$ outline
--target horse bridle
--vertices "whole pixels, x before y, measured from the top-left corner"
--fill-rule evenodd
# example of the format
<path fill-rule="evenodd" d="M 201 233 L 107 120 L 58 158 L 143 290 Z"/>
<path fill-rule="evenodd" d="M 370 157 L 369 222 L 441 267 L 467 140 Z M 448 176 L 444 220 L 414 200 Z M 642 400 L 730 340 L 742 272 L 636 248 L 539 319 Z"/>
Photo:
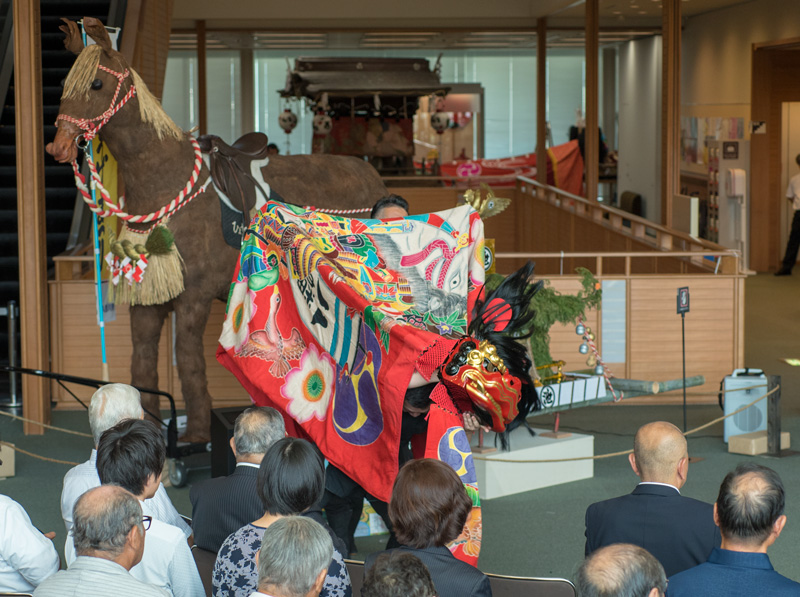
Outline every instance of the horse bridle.
<path fill-rule="evenodd" d="M 128 91 L 118 102 L 117 100 L 122 87 L 123 81 L 130 76 L 130 70 L 127 68 L 122 72 L 115 71 L 99 63 L 98 68 L 114 76 L 118 81 L 116 89 L 111 101 L 108 109 L 98 116 L 90 119 L 84 118 L 79 119 L 65 114 L 58 114 L 56 121 L 56 127 L 61 119 L 73 124 L 83 131 L 83 132 L 75 137 L 75 142 L 79 149 L 85 149 L 100 130 L 136 93 L 135 85 L 131 83 Z M 84 141 L 81 145 L 81 137 Z"/>

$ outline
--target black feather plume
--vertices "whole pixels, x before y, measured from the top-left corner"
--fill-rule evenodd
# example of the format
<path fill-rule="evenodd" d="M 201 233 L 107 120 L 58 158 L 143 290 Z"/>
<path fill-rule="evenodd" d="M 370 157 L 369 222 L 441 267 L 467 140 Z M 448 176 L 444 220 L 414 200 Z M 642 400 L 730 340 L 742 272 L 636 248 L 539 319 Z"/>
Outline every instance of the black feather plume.
<path fill-rule="evenodd" d="M 531 335 L 535 313 L 531 306 L 531 300 L 542 286 L 542 282 L 531 283 L 534 270 L 533 261 L 528 263 L 506 279 L 488 296 L 482 296 L 476 302 L 469 330 L 470 335 L 479 340 L 487 340 L 496 347 L 498 355 L 502 358 L 509 372 L 522 381 L 522 386 L 517 416 L 500 436 L 502 445 L 506 449 L 508 433 L 524 422 L 529 413 L 538 409 L 540 405 L 530 373 L 532 364 L 525 347 L 519 340 L 524 340 Z"/>

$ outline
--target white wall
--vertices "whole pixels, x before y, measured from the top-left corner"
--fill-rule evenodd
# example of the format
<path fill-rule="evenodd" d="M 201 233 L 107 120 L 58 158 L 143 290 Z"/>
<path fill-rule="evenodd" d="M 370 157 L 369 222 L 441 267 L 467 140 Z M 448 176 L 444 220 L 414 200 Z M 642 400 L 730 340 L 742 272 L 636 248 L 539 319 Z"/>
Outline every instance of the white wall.
<path fill-rule="evenodd" d="M 659 222 L 661 216 L 660 185 L 661 113 L 661 72 L 662 40 L 660 36 L 624 43 L 619 48 L 619 125 L 618 129 L 619 149 L 618 180 L 617 196 L 626 191 L 636 192 L 642 196 L 646 218 Z"/>
<path fill-rule="evenodd" d="M 681 103 L 688 106 L 707 105 L 746 105 L 748 117 L 751 98 L 751 47 L 753 43 L 795 38 L 800 34 L 800 3 L 796 0 L 755 0 L 688 19 L 682 32 L 681 83 Z"/>

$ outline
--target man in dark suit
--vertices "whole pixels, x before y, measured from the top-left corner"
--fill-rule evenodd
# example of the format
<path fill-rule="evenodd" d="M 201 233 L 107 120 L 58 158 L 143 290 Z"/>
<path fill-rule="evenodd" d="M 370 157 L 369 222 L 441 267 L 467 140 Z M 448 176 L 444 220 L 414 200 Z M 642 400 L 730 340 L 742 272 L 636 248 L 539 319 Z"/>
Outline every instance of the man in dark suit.
<path fill-rule="evenodd" d="M 736 595 L 800 596 L 800 584 L 782 576 L 773 569 L 766 550 L 780 537 L 787 518 L 783 513 L 785 505 L 785 491 L 779 475 L 771 469 L 755 463 L 742 463 L 724 478 L 714 509 L 714 521 L 720 528 L 722 539 L 721 548 L 715 548 L 706 562 L 669 578 L 669 596 L 676 597 L 699 595 L 710 597 Z"/>
<path fill-rule="evenodd" d="M 222 544 L 229 535 L 249 523 L 264 516 L 264 508 L 257 491 L 257 477 L 260 463 L 269 447 L 286 435 L 283 417 L 277 410 L 269 407 L 250 407 L 237 417 L 234 427 L 234 435 L 229 442 L 237 463 L 236 469 L 230 476 L 208 479 L 191 487 L 190 498 L 192 505 L 194 540 L 198 547 L 217 553 Z"/>
<path fill-rule="evenodd" d="M 686 481 L 688 472 L 688 454 L 686 440 L 678 428 L 668 422 L 653 422 L 640 428 L 635 436 L 633 453 L 629 457 L 632 469 L 642 479 L 636 489 L 628 495 L 592 504 L 586 511 L 586 556 L 603 546 L 618 543 L 630 543 L 644 548 L 657 558 L 669 576 L 706 561 L 713 548 L 720 545 L 719 531 L 714 522 L 712 505 L 682 496 L 679 491 Z"/>

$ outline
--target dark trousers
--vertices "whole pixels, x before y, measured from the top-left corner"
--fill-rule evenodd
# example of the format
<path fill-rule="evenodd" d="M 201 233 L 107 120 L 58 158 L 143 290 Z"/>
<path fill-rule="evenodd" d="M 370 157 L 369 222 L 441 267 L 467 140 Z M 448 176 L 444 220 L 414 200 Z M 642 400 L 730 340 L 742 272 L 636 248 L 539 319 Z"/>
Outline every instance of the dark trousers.
<path fill-rule="evenodd" d="M 793 219 L 791 231 L 782 265 L 783 268 L 791 271 L 797 261 L 798 253 L 800 249 L 800 210 L 795 210 Z"/>
<path fill-rule="evenodd" d="M 383 520 L 390 532 L 390 536 L 387 545 L 387 549 L 400 546 L 392 530 L 391 522 L 388 515 L 388 504 L 379 500 L 368 494 L 361 488 L 357 486 L 350 494 L 344 497 L 337 496 L 326 489 L 323 499 L 323 503 L 328 523 L 336 535 L 344 541 L 351 555 L 357 551 L 354 538 L 354 534 L 362 513 L 363 499 L 366 498 L 376 512 Z"/>

